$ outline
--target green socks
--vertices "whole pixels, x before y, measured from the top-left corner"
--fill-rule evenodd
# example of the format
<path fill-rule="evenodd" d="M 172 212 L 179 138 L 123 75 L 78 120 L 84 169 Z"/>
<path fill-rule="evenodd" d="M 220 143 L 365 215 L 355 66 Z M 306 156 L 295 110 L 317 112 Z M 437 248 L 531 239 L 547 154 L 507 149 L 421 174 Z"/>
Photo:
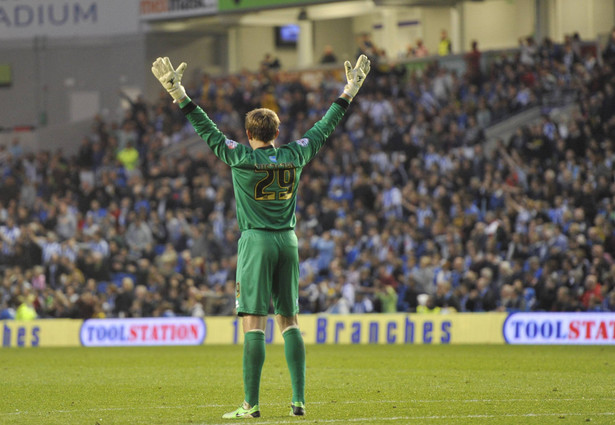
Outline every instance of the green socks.
<path fill-rule="evenodd" d="M 243 370 L 245 401 L 253 407 L 259 404 L 259 391 L 262 368 L 265 360 L 265 336 L 264 332 L 258 331 L 250 331 L 245 334 L 244 339 Z"/>
<path fill-rule="evenodd" d="M 245 401 L 253 407 L 259 404 L 259 395 L 261 374 L 265 358 L 265 333 L 258 331 L 250 331 L 245 334 L 244 339 L 243 370 Z M 285 355 L 291 378 L 292 390 L 293 394 L 292 398 L 292 402 L 305 403 L 305 347 L 303 338 L 298 328 L 290 328 L 283 333 Z"/>
<path fill-rule="evenodd" d="M 293 393 L 292 402 L 298 402 L 305 403 L 305 381 L 306 377 L 305 362 L 305 347 L 303 339 L 299 329 L 297 328 L 290 328 L 283 333 L 283 337 L 285 342 L 285 355 L 288 366 L 290 372 L 292 388 Z"/>

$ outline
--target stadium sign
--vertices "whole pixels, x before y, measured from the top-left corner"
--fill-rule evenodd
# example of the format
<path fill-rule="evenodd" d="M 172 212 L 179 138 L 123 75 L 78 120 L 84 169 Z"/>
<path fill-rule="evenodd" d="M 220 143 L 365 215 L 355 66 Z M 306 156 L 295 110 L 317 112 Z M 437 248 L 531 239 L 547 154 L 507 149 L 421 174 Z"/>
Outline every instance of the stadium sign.
<path fill-rule="evenodd" d="M 197 16 L 214 14 L 218 12 L 218 0 L 140 0 L 139 5 L 139 12 L 142 20 L 165 19 L 169 19 L 173 18 Z"/>
<path fill-rule="evenodd" d="M 111 319 L 90 319 L 83 322 L 80 331 L 80 339 L 83 346 L 90 347 L 113 346 L 149 346 L 172 345 L 202 345 L 206 335 L 206 327 L 204 322 L 201 318 L 185 317 L 175 317 L 173 318 Z"/>
<path fill-rule="evenodd" d="M 254 11 L 256 10 L 289 7 L 303 6 L 326 3 L 338 3 L 349 0 L 218 0 L 220 12 Z"/>
<path fill-rule="evenodd" d="M 35 347 L 39 345 L 40 341 L 40 332 L 41 330 L 39 326 L 34 326 L 29 329 L 27 326 L 16 326 L 14 329 L 8 325 L 11 322 L 3 322 L 2 326 L 0 329 L 2 336 L 1 338 L 2 342 L 2 347 L 7 348 L 12 346 L 21 347 L 30 346 Z"/>
<path fill-rule="evenodd" d="M 503 325 L 503 333 L 505 341 L 509 344 L 558 344 L 599 345 L 615 344 L 615 313 L 599 313 L 581 312 L 579 313 L 514 313 L 508 316 Z"/>
<path fill-rule="evenodd" d="M 51 37 L 92 36 L 102 36 L 112 34 L 120 34 L 137 33 L 139 29 L 138 22 L 137 8 L 136 3 L 122 0 L 5 0 L 0 0 L 0 39 L 13 39 L 30 38 L 38 36 Z"/>
<path fill-rule="evenodd" d="M 375 344 L 379 343 L 394 344 L 398 343 L 409 344 L 419 343 L 426 344 L 439 343 L 448 345 L 451 341 L 452 322 L 446 319 L 435 322 L 431 320 L 423 320 L 419 323 L 411 320 L 410 316 L 406 316 L 401 324 L 398 320 L 390 320 L 385 322 L 353 320 L 348 324 L 343 320 L 335 320 L 335 317 L 318 317 L 316 323 L 316 344 L 332 343 L 337 344 L 346 339 L 352 344 L 359 344 L 364 343 Z M 333 330 L 331 333 L 329 321 L 333 319 Z"/>

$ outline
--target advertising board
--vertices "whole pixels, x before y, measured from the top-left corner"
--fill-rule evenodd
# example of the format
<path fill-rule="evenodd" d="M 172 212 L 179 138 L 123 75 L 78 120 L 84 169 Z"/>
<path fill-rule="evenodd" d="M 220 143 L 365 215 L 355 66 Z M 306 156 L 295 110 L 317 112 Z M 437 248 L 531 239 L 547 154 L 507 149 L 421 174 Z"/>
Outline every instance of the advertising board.
<path fill-rule="evenodd" d="M 31 347 L 54 347 L 79 346 L 79 331 L 82 321 L 69 319 L 49 319 L 47 320 L 19 321 L 9 320 L 0 322 L 0 337 L 3 348 L 18 347 L 16 348 Z"/>
<path fill-rule="evenodd" d="M 299 315 L 299 325 L 306 344 L 494 344 L 576 344 L 615 345 L 615 313 L 455 313 L 450 314 L 397 314 Z M 198 318 L 188 317 L 72 320 L 68 319 L 51 319 L 27 321 L 8 320 L 0 322 L 0 339 L 4 348 L 15 347 L 39 347 L 80 346 L 93 347 L 116 346 L 207 345 L 231 345 L 244 343 L 240 317 L 227 317 Z M 277 327 L 274 316 L 267 317 L 265 334 L 267 344 L 283 344 L 284 340 Z"/>
<path fill-rule="evenodd" d="M 170 19 L 174 18 L 199 16 L 213 14 L 218 12 L 218 0 L 139 0 L 139 12 L 141 20 L 166 19 Z"/>
<path fill-rule="evenodd" d="M 91 319 L 84 322 L 80 329 L 80 340 L 82 345 L 88 347 L 113 346 L 145 346 L 168 345 L 201 345 L 206 338 L 206 328 L 205 323 L 201 318 L 183 317 L 173 318 L 152 318 L 130 319 Z"/>
<path fill-rule="evenodd" d="M 231 12 L 266 9 L 285 7 L 312 5 L 322 3 L 338 3 L 349 0 L 269 0 L 218 0 L 220 12 Z"/>
<path fill-rule="evenodd" d="M 503 332 L 505 341 L 509 344 L 562 344 L 610 345 L 615 344 L 615 313 L 606 313 L 576 312 L 574 313 L 513 313 L 504 321 Z"/>

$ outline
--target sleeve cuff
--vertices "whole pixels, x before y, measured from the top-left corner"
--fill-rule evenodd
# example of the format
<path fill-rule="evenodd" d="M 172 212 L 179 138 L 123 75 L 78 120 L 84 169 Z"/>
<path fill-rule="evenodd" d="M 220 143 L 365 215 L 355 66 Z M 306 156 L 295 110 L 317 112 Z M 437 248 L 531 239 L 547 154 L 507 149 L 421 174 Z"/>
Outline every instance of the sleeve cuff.
<path fill-rule="evenodd" d="M 345 99 L 340 97 L 333 102 L 343 108 L 345 112 L 348 108 L 350 103 Z"/>
<path fill-rule="evenodd" d="M 187 96 L 186 95 L 186 99 L 183 100 L 179 105 L 182 112 L 186 115 L 193 111 L 198 106 Z"/>

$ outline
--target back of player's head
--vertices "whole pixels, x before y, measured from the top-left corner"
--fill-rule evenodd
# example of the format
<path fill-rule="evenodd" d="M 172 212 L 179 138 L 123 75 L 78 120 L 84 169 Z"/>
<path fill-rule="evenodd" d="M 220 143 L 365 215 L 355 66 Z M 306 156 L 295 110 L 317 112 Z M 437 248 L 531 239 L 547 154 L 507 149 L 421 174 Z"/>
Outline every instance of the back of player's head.
<path fill-rule="evenodd" d="M 272 141 L 276 137 L 280 122 L 279 118 L 275 112 L 266 108 L 259 108 L 251 111 L 246 115 L 245 126 L 246 130 L 251 134 L 252 138 L 264 142 Z"/>

